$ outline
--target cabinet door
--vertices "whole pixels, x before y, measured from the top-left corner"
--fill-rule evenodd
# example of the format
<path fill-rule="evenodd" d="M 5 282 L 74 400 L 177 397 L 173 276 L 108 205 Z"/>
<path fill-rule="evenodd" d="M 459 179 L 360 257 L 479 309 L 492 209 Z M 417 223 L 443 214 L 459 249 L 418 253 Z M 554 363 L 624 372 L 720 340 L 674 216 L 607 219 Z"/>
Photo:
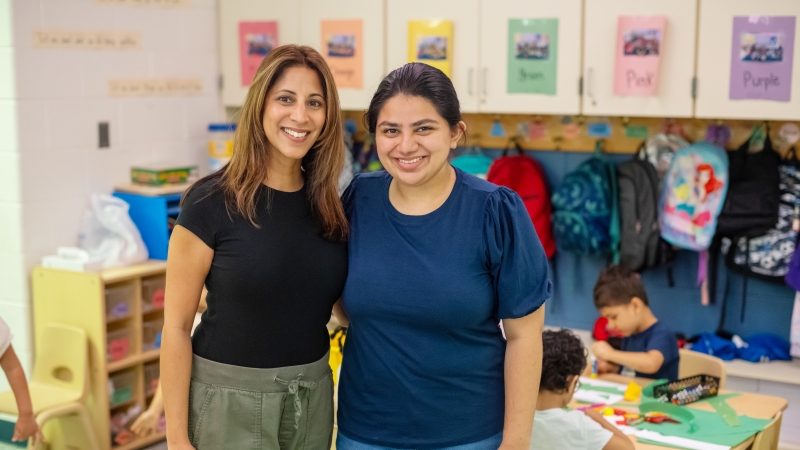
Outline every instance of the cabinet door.
<path fill-rule="evenodd" d="M 509 113 L 578 114 L 580 110 L 580 95 L 579 91 L 582 20 L 582 0 L 481 0 L 481 37 L 480 110 L 484 112 Z M 517 39 L 530 46 L 533 42 L 547 42 L 539 48 L 547 48 L 548 55 L 517 52 Z M 534 37 L 531 32 L 539 33 Z"/>
<path fill-rule="evenodd" d="M 797 17 L 800 13 L 800 2 L 793 0 L 702 0 L 700 10 L 698 55 L 696 116 L 704 118 L 757 119 L 777 119 L 800 120 L 800 60 L 797 53 Z M 763 37 L 780 34 L 782 54 L 780 62 L 772 58 L 766 61 L 746 61 L 748 54 L 740 52 L 742 44 L 746 44 L 746 32 L 752 40 L 758 32 Z M 769 25 L 769 16 L 789 16 L 795 20 L 793 34 L 787 33 L 787 24 L 774 21 Z M 749 95 L 765 95 L 772 99 L 731 99 L 731 94 L 740 98 L 745 91 Z M 752 19 L 756 25 L 734 26 L 736 16 L 748 22 Z M 733 43 L 740 45 L 734 55 Z M 790 94 L 782 90 L 789 89 Z"/>
<path fill-rule="evenodd" d="M 414 20 L 448 20 L 453 22 L 453 42 L 447 44 L 453 46 L 453 56 L 451 77 L 459 98 L 463 112 L 478 112 L 478 94 L 477 90 L 479 38 L 478 19 L 478 0 L 388 0 L 386 13 L 387 29 L 387 73 L 408 62 L 408 22 Z"/>
<path fill-rule="evenodd" d="M 589 115 L 691 117 L 693 110 L 692 83 L 694 74 L 697 12 L 697 0 L 644 1 L 640 0 L 585 0 L 585 18 L 583 55 L 584 73 L 583 113 Z M 656 96 L 625 96 L 615 95 L 615 74 L 618 22 L 619 16 L 662 16 L 667 19 L 660 45 L 660 63 Z"/>
<path fill-rule="evenodd" d="M 241 106 L 245 98 L 249 86 L 244 86 L 242 82 L 242 73 L 239 26 L 240 22 L 276 21 L 278 33 L 278 45 L 290 44 L 299 42 L 299 3 L 292 1 L 270 0 L 225 0 L 219 2 L 220 56 L 223 80 L 222 91 L 223 106 L 237 107 Z"/>
<path fill-rule="evenodd" d="M 301 40 L 303 44 L 311 46 L 321 52 L 328 62 L 337 80 L 341 80 L 338 92 L 342 109 L 347 110 L 366 110 L 379 83 L 385 75 L 384 60 L 384 6 L 382 1 L 338 0 L 334 2 L 327 0 L 303 0 L 301 8 Z M 355 37 L 355 53 L 352 57 L 330 56 L 326 45 L 324 49 L 322 41 L 332 34 L 340 34 Z M 322 35 L 322 21 L 347 21 L 352 23 L 331 24 L 330 29 L 326 29 L 326 36 Z M 358 83 L 356 70 L 361 72 L 361 88 L 357 87 Z"/>

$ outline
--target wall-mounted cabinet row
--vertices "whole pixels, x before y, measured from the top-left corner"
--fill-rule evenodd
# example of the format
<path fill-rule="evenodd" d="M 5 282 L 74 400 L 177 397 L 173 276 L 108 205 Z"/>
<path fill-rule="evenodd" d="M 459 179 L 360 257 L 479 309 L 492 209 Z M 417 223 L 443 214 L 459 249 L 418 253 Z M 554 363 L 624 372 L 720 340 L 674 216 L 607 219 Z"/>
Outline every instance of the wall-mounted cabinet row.
<path fill-rule="evenodd" d="M 290 2 L 275 0 L 227 0 L 219 6 L 224 105 L 240 107 L 248 88 L 242 81 L 242 46 L 247 44 L 240 28 L 241 22 L 276 21 L 277 44 L 300 43 L 319 49 L 337 73 L 339 65 L 332 36 L 338 32 L 359 58 L 349 66 L 361 70 L 360 83 L 342 82 L 338 89 L 343 110 L 364 110 L 383 76 L 410 60 L 415 47 L 431 44 L 413 32 L 408 22 L 442 20 L 452 25 L 451 34 L 435 43 L 449 62 L 449 74 L 458 93 L 463 112 L 627 116 L 768 119 L 800 120 L 800 58 L 794 57 L 796 36 L 794 20 L 800 13 L 800 0 L 682 0 L 660 1 L 622 0 L 372 0 L 301 0 Z M 780 99 L 736 98 L 748 84 L 763 89 L 783 90 L 786 95 Z M 757 69 L 751 74 L 732 73 L 732 66 L 744 62 Z M 330 21 L 352 21 L 351 30 L 337 31 Z M 758 61 L 750 60 L 749 52 L 764 52 Z M 793 18 L 777 28 L 775 18 Z M 772 18 L 773 26 L 751 25 Z M 735 26 L 736 20 L 746 20 L 750 27 Z M 653 86 L 653 90 L 643 95 L 642 87 Z M 631 64 L 619 64 L 620 55 Z"/>

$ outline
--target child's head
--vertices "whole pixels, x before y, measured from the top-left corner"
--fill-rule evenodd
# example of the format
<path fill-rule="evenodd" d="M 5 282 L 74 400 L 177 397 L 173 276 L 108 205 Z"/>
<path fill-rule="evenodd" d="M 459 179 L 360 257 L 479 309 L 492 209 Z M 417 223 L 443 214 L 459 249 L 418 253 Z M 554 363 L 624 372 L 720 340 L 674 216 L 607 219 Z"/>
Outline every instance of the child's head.
<path fill-rule="evenodd" d="M 639 328 L 642 317 L 642 312 L 649 310 L 648 298 L 643 284 L 640 275 L 622 267 L 616 265 L 608 268 L 601 272 L 594 288 L 594 302 L 601 315 L 607 319 L 609 327 L 620 332 L 624 337 L 635 333 Z"/>
<path fill-rule="evenodd" d="M 570 399 L 573 395 L 576 385 L 576 381 L 587 366 L 586 355 L 586 350 L 579 338 L 569 330 L 564 329 L 557 331 L 546 330 L 542 334 L 543 354 L 541 379 L 539 391 L 549 391 L 556 394 L 567 394 Z"/>

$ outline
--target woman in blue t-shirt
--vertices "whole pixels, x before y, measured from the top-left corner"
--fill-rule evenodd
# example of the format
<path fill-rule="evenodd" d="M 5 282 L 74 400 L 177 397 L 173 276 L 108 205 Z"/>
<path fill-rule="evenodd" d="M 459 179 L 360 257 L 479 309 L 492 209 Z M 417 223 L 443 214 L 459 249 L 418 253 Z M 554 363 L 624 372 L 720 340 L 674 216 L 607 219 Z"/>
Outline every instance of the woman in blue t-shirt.
<path fill-rule="evenodd" d="M 350 326 L 342 367 L 339 403 L 337 450 L 416 449 L 528 449 L 541 369 L 544 302 L 551 294 L 546 257 L 521 198 L 511 190 L 497 186 L 451 167 L 448 156 L 466 132 L 454 86 L 443 72 L 426 64 L 410 63 L 392 72 L 382 81 L 364 118 L 368 128 L 375 136 L 378 156 L 386 171 L 357 176 L 342 197 L 350 225 L 349 270 L 341 305 L 334 307 L 338 317 Z M 502 336 L 501 320 L 508 342 Z"/>

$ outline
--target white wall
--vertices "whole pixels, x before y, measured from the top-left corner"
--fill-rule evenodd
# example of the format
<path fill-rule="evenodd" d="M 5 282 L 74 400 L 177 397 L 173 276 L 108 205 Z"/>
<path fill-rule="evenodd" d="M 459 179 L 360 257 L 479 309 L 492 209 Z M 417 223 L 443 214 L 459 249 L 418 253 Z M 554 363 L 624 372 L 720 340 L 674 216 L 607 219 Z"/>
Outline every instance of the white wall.
<path fill-rule="evenodd" d="M 222 118 L 218 88 L 217 21 L 216 0 L 191 0 L 191 7 L 169 9 L 147 6 L 107 5 L 94 0 L 0 0 L 0 281 L 0 314 L 10 325 L 16 337 L 14 345 L 28 363 L 32 355 L 29 270 L 58 246 L 76 244 L 80 223 L 90 192 L 111 192 L 114 185 L 127 182 L 130 165 L 163 162 L 198 163 L 203 171 L 206 165 L 207 125 Z M 32 35 L 34 29 L 140 31 L 142 45 L 139 50 L 121 51 L 34 48 Z M 157 77 L 200 78 L 203 82 L 203 94 L 191 97 L 109 98 L 107 91 L 108 79 Z M 110 122 L 110 148 L 98 149 L 98 122 Z"/>
<path fill-rule="evenodd" d="M 22 237 L 22 206 L 20 160 L 17 131 L 17 103 L 15 99 L 15 80 L 14 49 L 12 35 L 12 19 L 11 0 L 0 0 L 0 315 L 11 327 L 15 337 L 13 344 L 27 370 L 30 366 L 31 352 L 28 306 Z M 5 376 L 0 376 L 0 390 L 8 389 Z"/>

